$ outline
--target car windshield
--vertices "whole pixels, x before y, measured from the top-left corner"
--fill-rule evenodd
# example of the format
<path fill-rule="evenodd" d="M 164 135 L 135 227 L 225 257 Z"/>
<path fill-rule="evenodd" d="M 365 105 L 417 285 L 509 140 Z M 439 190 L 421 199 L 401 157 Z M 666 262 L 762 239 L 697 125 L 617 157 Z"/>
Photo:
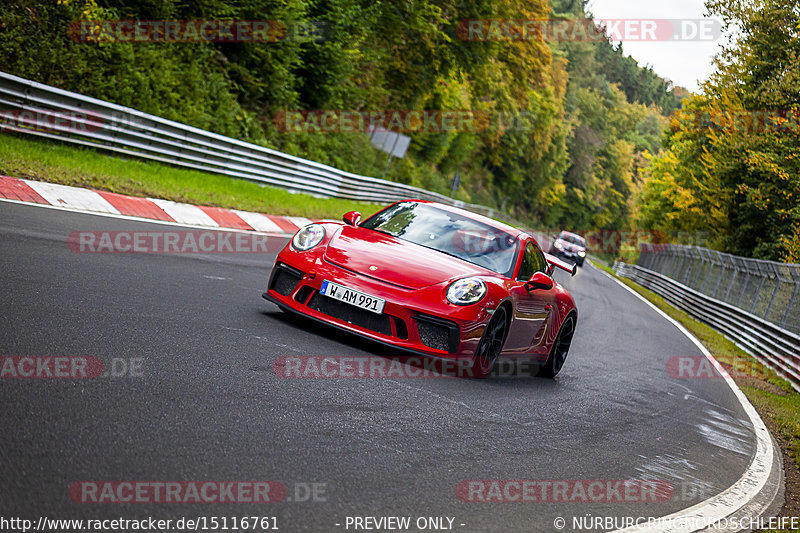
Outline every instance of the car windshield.
<path fill-rule="evenodd" d="M 584 238 L 574 234 L 566 232 L 562 232 L 559 237 L 559 239 L 566 241 L 572 244 L 579 245 L 577 246 L 585 247 L 585 242 Z"/>
<path fill-rule="evenodd" d="M 361 226 L 436 250 L 510 277 L 513 273 L 518 247 L 518 240 L 508 233 L 463 215 L 444 210 L 430 205 L 413 202 L 403 202 L 390 207 L 374 215 L 366 221 Z"/>

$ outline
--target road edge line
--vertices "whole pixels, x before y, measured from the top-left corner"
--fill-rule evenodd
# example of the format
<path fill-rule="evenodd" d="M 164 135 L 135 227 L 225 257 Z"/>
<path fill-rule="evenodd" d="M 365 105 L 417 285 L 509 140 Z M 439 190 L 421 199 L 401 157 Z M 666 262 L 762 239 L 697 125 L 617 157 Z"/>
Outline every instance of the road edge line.
<path fill-rule="evenodd" d="M 775 452 L 776 444 L 760 416 L 744 394 L 727 372 L 702 343 L 682 325 L 637 292 L 589 261 L 592 267 L 641 300 L 669 322 L 694 343 L 724 379 L 734 394 L 753 425 L 753 430 L 756 437 L 756 452 L 750 464 L 741 477 L 735 483 L 719 494 L 686 509 L 658 518 L 659 522 L 683 523 L 684 527 L 666 529 L 654 526 L 632 526 L 612 533 L 623 533 L 694 532 L 713 528 L 719 522 L 754 504 L 771 477 L 777 463 L 780 468 L 780 485 L 783 486 L 782 455 Z M 762 503 L 762 509 L 757 516 L 751 516 L 754 523 L 773 502 L 775 497 L 771 497 L 770 501 Z M 724 528 L 728 531 L 741 531 L 742 528 L 731 529 Z M 697 524 L 704 524 L 701 528 L 692 527 Z M 749 518 L 743 521 L 749 523 Z M 737 522 L 742 523 L 741 517 Z"/>

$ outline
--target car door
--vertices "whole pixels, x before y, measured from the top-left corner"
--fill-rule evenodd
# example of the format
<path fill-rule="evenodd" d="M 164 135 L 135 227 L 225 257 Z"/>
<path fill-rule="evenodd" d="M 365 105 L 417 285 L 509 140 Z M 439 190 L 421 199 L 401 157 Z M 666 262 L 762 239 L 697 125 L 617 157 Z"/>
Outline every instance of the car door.
<path fill-rule="evenodd" d="M 510 291 L 514 306 L 513 321 L 507 338 L 505 351 L 511 353 L 520 353 L 546 354 L 545 342 L 547 329 L 550 322 L 555 296 L 554 287 L 548 290 L 539 289 L 529 292 L 524 285 L 536 272 L 547 273 L 547 263 L 544 255 L 538 245 L 533 239 L 525 243 L 521 264 Z"/>

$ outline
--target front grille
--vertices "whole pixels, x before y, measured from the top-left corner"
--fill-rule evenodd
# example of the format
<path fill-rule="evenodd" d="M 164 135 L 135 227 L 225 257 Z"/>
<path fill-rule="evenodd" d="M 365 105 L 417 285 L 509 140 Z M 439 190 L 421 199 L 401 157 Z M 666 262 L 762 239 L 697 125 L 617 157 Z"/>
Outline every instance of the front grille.
<path fill-rule="evenodd" d="M 429 315 L 420 314 L 414 317 L 420 337 L 421 342 L 429 347 L 453 353 L 457 351 L 459 344 L 460 338 L 458 325 L 452 321 Z"/>
<path fill-rule="evenodd" d="M 316 291 L 307 305 L 311 308 L 329 316 L 342 320 L 357 326 L 389 336 L 391 335 L 391 330 L 390 319 L 388 315 L 384 314 L 379 315 L 340 301 L 321 295 Z"/>
<path fill-rule="evenodd" d="M 270 283 L 269 289 L 275 291 L 284 296 L 288 296 L 293 291 L 297 284 L 302 278 L 302 272 L 279 262 L 275 267 Z"/>

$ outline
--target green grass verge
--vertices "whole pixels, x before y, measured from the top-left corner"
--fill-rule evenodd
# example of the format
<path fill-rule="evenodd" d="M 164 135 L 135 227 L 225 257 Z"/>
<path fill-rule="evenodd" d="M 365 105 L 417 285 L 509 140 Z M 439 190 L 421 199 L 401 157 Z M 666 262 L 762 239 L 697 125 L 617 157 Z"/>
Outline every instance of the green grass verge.
<path fill-rule="evenodd" d="M 731 375 L 773 432 L 778 434 L 786 444 L 789 454 L 799 469 L 800 467 L 800 394 L 786 381 L 739 348 L 731 341 L 710 327 L 694 319 L 684 312 L 674 307 L 658 295 L 630 280 L 616 276 L 611 268 L 593 260 L 594 265 L 623 282 L 678 322 L 698 338 Z"/>
<path fill-rule="evenodd" d="M 380 209 L 381 205 L 337 199 L 323 199 L 305 194 L 293 194 L 281 189 L 261 186 L 253 182 L 203 172 L 184 169 L 158 163 L 107 155 L 92 149 L 77 147 L 0 133 L 0 174 L 9 176 L 83 187 L 137 196 L 146 196 L 194 204 L 232 208 L 269 214 L 339 219 L 346 211 L 357 210 L 365 218 Z"/>

